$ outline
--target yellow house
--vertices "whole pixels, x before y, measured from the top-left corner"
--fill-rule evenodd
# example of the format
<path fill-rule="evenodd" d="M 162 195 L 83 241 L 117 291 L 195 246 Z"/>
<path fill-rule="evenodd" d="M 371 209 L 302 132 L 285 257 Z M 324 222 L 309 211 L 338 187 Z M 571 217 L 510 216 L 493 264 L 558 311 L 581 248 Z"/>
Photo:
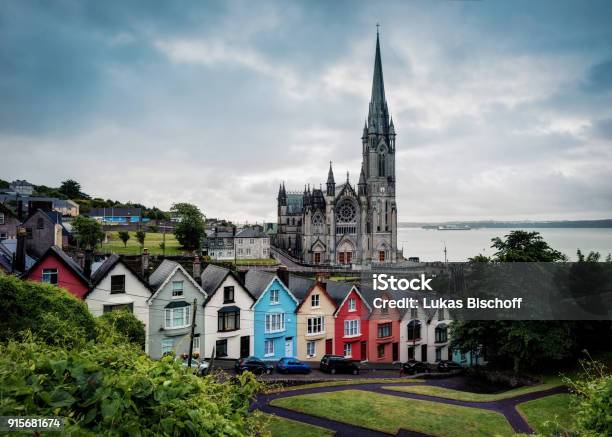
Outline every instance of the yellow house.
<path fill-rule="evenodd" d="M 304 361 L 319 361 L 324 354 L 334 354 L 334 314 L 337 308 L 336 300 L 326 291 L 326 283 L 317 281 L 308 289 L 300 304 L 296 309 L 297 319 L 297 358 Z"/>

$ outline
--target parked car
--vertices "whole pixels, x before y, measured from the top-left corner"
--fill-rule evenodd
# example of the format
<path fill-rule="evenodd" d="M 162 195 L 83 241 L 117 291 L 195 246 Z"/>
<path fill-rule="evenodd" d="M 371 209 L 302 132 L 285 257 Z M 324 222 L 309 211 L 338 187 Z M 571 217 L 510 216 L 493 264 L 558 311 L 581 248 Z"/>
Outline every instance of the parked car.
<path fill-rule="evenodd" d="M 418 373 L 425 373 L 429 372 L 428 363 L 414 360 L 410 360 L 402 364 L 402 372 L 408 374 L 412 375 Z"/>
<path fill-rule="evenodd" d="M 333 374 L 340 373 L 349 373 L 355 375 L 359 375 L 359 368 L 357 364 L 349 359 L 341 356 L 325 355 L 322 359 L 320 363 L 320 370 Z"/>
<path fill-rule="evenodd" d="M 273 372 L 273 367 L 269 364 L 258 358 L 253 356 L 249 356 L 249 357 L 236 360 L 235 365 L 235 370 L 237 374 L 241 374 L 245 371 L 250 371 L 255 374 L 259 375 L 264 374 L 269 374 Z"/>
<path fill-rule="evenodd" d="M 280 359 L 276 365 L 277 372 L 282 373 L 310 373 L 311 370 L 309 365 L 297 359 L 285 357 Z"/>
<path fill-rule="evenodd" d="M 208 373 L 209 369 L 209 363 L 203 360 L 193 359 L 192 358 L 191 367 L 193 370 L 197 375 L 202 376 Z M 188 366 L 188 360 L 184 359 L 186 360 L 181 359 L 182 365 L 186 367 Z"/>
<path fill-rule="evenodd" d="M 459 371 L 463 370 L 463 367 L 459 364 L 453 361 L 439 361 L 437 365 L 437 368 L 439 372 Z"/>

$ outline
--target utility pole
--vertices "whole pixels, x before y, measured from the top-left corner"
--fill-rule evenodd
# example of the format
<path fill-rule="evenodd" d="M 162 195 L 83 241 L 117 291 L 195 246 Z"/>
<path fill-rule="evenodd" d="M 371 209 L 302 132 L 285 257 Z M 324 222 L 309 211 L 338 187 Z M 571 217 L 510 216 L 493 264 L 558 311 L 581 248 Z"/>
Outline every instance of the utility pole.
<path fill-rule="evenodd" d="M 193 306 L 193 311 L 191 328 L 190 339 L 190 343 L 188 361 L 188 368 L 191 368 L 193 349 L 193 343 L 194 337 L 195 325 L 197 306 L 197 299 L 194 299 Z"/>

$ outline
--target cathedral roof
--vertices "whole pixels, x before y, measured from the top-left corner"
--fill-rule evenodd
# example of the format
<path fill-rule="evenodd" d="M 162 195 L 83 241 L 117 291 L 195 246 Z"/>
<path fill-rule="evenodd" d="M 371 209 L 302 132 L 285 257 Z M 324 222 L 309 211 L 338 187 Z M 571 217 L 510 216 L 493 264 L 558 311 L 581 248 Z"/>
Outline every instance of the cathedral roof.
<path fill-rule="evenodd" d="M 380 46 L 378 33 L 377 31 L 376 49 L 371 97 L 368 118 L 369 132 L 382 135 L 389 135 L 389 117 L 387 104 L 385 96 Z"/>

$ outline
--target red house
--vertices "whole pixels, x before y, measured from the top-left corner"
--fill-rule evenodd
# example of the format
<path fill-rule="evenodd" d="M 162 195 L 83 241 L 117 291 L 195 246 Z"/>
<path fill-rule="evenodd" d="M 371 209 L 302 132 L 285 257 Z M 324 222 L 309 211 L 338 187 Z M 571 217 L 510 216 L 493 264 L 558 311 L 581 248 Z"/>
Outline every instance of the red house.
<path fill-rule="evenodd" d="M 65 289 L 77 297 L 82 299 L 90 288 L 90 282 L 84 274 L 80 266 L 62 250 L 56 246 L 51 246 L 34 264 L 26 273 L 23 277 L 28 280 L 52 284 Z"/>
<path fill-rule="evenodd" d="M 404 311 L 395 308 L 391 309 L 386 307 L 384 308 L 373 308 L 370 314 L 369 321 L 369 341 L 368 359 L 370 362 L 387 363 L 395 362 L 400 360 L 400 354 L 399 350 L 400 340 L 400 320 L 402 319 Z M 394 297 L 387 293 L 384 293 L 379 296 L 384 300 L 390 300 Z"/>
<path fill-rule="evenodd" d="M 362 361 L 368 359 L 369 321 L 369 314 L 371 311 L 371 307 L 361 294 L 356 287 L 353 287 L 346 296 L 338 308 L 335 313 L 336 318 L 335 323 L 335 348 L 336 354 L 343 355 L 349 359 Z"/>

